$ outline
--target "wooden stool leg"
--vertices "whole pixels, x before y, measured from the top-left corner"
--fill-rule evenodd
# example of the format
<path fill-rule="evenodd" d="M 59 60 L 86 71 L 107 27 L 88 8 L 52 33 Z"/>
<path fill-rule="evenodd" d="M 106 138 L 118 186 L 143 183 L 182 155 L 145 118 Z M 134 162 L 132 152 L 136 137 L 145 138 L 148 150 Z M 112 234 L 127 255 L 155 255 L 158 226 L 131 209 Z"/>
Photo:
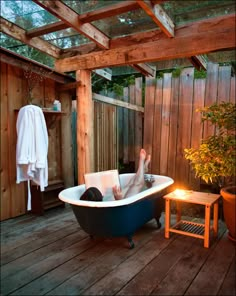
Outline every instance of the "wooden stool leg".
<path fill-rule="evenodd" d="M 207 205 L 205 207 L 205 224 L 204 241 L 204 246 L 205 248 L 209 248 L 209 244 L 210 230 L 210 207 L 211 206 Z"/>
<path fill-rule="evenodd" d="M 214 209 L 213 216 L 213 233 L 216 238 L 218 234 L 218 217 L 219 205 L 217 200 L 214 204 L 214 206 L 213 211 Z"/>
<path fill-rule="evenodd" d="M 181 214 L 182 216 L 181 211 L 181 205 L 179 201 L 176 201 L 176 221 L 179 222 L 180 222 L 181 218 Z"/>
<path fill-rule="evenodd" d="M 169 238 L 170 221 L 170 200 L 167 198 L 166 197 L 165 204 L 165 238 Z"/>

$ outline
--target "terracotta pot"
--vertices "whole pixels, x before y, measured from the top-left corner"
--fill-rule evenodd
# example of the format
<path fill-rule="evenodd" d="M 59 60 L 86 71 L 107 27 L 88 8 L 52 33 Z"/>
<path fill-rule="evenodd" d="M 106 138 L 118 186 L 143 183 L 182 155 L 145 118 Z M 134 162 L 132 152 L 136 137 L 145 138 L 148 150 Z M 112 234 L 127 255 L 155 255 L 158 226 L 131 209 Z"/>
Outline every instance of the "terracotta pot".
<path fill-rule="evenodd" d="M 236 242 L 236 186 L 232 186 L 228 187 L 222 188 L 220 192 L 223 199 L 223 205 L 224 219 L 229 232 L 228 231 L 228 236 L 232 241 Z"/>

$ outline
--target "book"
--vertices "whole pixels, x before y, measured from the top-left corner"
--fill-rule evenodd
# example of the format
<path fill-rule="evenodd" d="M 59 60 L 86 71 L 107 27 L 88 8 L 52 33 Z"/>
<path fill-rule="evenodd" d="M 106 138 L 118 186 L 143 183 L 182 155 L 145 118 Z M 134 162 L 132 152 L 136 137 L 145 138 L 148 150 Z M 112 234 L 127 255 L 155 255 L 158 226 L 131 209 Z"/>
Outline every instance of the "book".
<path fill-rule="evenodd" d="M 114 200 L 113 192 L 112 187 L 116 186 L 120 187 L 120 182 L 119 177 L 118 170 L 109 170 L 105 171 L 92 173 L 88 173 L 84 175 L 86 190 L 90 187 L 95 187 L 99 189 L 103 196 L 103 200 Z"/>

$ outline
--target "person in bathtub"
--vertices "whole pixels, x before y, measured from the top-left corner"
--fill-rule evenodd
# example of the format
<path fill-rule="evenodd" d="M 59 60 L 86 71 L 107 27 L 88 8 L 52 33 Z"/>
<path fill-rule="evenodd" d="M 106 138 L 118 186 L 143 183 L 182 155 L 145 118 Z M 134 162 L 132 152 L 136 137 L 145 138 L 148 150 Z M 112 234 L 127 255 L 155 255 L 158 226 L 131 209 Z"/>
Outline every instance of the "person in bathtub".
<path fill-rule="evenodd" d="M 139 161 L 139 166 L 136 174 L 135 175 L 126 186 L 127 187 L 124 187 L 122 191 L 121 191 L 120 187 L 116 186 L 113 187 L 113 191 L 114 197 L 117 201 L 118 200 L 129 197 L 138 193 L 145 187 L 145 183 L 144 174 L 147 173 L 149 164 L 151 159 L 151 155 L 147 155 L 146 150 L 142 149 L 140 150 Z"/>
<path fill-rule="evenodd" d="M 141 148 L 139 158 L 139 166 L 137 172 L 133 178 L 130 181 L 123 189 L 122 192 L 120 188 L 121 187 L 115 186 L 113 188 L 113 193 L 115 200 L 120 200 L 136 194 L 138 193 L 144 188 L 145 184 L 144 174 L 148 171 L 148 166 L 150 162 L 151 158 L 151 156 L 147 154 L 145 150 Z M 102 201 L 103 197 L 100 191 L 95 187 L 89 187 L 83 194 L 80 198 L 80 200 L 97 201 Z"/>

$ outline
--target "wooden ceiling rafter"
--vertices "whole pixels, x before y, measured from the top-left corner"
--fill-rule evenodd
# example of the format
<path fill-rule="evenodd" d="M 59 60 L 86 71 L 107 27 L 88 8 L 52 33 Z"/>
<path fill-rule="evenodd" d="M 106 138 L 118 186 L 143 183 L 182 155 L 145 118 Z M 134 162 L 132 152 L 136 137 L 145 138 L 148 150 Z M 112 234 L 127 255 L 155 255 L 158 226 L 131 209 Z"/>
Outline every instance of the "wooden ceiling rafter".
<path fill-rule="evenodd" d="M 91 22 L 97 20 L 102 19 L 113 16 L 140 8 L 136 1 L 125 1 L 127 2 L 123 2 L 116 4 L 90 12 L 79 15 L 78 16 L 81 21 L 85 23 L 87 22 Z M 50 33 L 69 28 L 70 26 L 71 25 L 65 23 L 62 21 L 58 21 L 58 22 L 32 29 L 27 31 L 27 36 L 31 38 L 41 36 Z"/>
<path fill-rule="evenodd" d="M 38 50 L 45 53 L 50 56 L 51 56 L 57 59 L 60 57 L 60 52 L 61 50 L 57 47 L 38 37 L 32 38 L 27 37 L 27 31 L 23 29 L 5 19 L 1 17 L 0 18 L 0 22 L 1 32 L 21 42 Z"/>
<path fill-rule="evenodd" d="M 202 55 L 196 55 L 198 56 L 193 56 L 189 57 L 189 59 L 193 66 L 198 70 L 207 70 L 207 62 L 206 58 Z"/>
<path fill-rule="evenodd" d="M 83 55 L 56 61 L 55 68 L 60 71 L 71 71 L 81 69 L 93 69 L 114 66 L 126 65 L 163 60 L 195 56 L 218 50 L 233 49 L 235 48 L 235 14 L 217 17 L 196 22 L 176 28 L 175 38 L 168 39 L 164 38 L 155 41 L 142 44 L 123 47 Z"/>
<path fill-rule="evenodd" d="M 62 2 L 57 0 L 53 1 L 41 0 L 32 0 L 39 5 L 64 22 L 70 27 L 71 27 L 77 31 L 81 34 L 86 36 L 94 42 L 100 47 L 104 49 L 109 49 L 109 45 L 110 39 L 101 32 L 95 27 L 89 23 L 85 23 L 79 20 L 80 17 L 81 16 L 68 7 Z M 149 76 L 153 76 L 153 68 L 148 65 L 144 65 L 141 63 L 135 67 L 142 73 Z M 137 9 L 135 3 L 132 1 L 128 1 L 126 5 L 122 4 L 124 5 L 119 9 L 127 10 L 130 4 L 132 9 Z M 105 11 L 107 16 L 110 12 L 114 14 L 115 13 L 114 4 L 112 10 L 111 7 Z M 104 16 L 105 10 L 103 10 L 103 18 Z M 115 12 L 118 14 L 120 10 Z M 98 36 L 100 41 L 97 40 Z M 30 34 L 28 31 L 28 37 Z M 102 12 L 99 16 L 101 17 Z M 102 43 L 99 42 L 103 41 Z"/>
<path fill-rule="evenodd" d="M 57 22 L 43 26 L 36 28 L 30 29 L 32 30 L 27 30 L 26 34 L 28 38 L 32 38 L 40 36 L 51 33 L 62 30 L 69 28 L 69 25 L 64 23 L 63 21 L 58 21 L 60 22 Z"/>
<path fill-rule="evenodd" d="M 62 2 L 57 0 L 53 1 L 43 0 L 32 0 L 36 3 L 49 12 L 53 15 L 60 19 L 70 27 L 71 27 L 97 44 L 100 47 L 104 49 L 109 49 L 109 38 L 94 26 L 93 25 L 89 23 L 85 23 L 79 20 L 79 16 L 75 11 L 71 9 Z"/>
<path fill-rule="evenodd" d="M 168 37 L 174 37 L 174 32 L 175 26 L 173 22 L 166 12 L 165 12 L 159 4 L 156 4 L 153 6 L 151 1 L 149 0 L 136 0 L 140 7 L 145 11 L 147 15 L 149 15 L 152 19 Z"/>
<path fill-rule="evenodd" d="M 119 3 L 111 5 L 92 11 L 79 15 L 79 19 L 84 22 L 90 22 L 98 20 L 103 19 L 114 16 L 131 11 L 139 9 L 140 7 L 136 1 L 124 1 Z"/>

